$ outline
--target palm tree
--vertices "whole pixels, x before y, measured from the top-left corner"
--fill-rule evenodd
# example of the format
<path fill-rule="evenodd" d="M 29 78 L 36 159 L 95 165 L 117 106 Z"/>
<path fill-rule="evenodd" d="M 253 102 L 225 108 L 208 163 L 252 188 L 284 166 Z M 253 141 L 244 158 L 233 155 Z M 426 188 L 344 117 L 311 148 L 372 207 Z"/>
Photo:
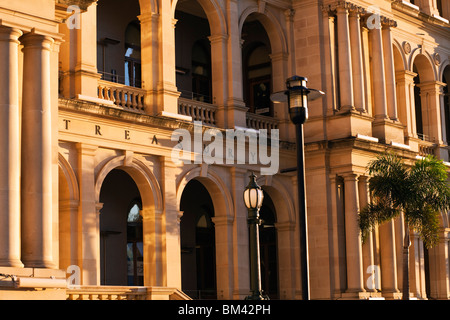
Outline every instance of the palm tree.
<path fill-rule="evenodd" d="M 369 178 L 369 189 L 372 196 L 369 204 L 360 211 L 359 221 L 363 242 L 367 237 L 370 231 L 378 224 L 389 221 L 403 214 L 404 218 L 405 234 L 403 249 L 403 299 L 409 300 L 409 248 L 410 244 L 409 235 L 410 228 L 415 229 L 428 249 L 437 243 L 439 239 L 439 218 L 440 212 L 450 210 L 450 189 L 447 179 L 447 169 L 443 162 L 430 155 L 418 160 L 410 167 L 404 164 L 400 158 L 392 153 L 387 152 L 380 155 L 368 165 Z"/>

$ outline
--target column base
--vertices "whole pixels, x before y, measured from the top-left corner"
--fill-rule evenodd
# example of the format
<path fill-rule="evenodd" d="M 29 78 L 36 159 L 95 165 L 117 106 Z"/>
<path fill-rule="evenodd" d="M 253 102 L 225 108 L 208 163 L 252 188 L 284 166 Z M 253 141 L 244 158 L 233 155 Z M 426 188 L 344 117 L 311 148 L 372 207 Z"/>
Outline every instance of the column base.
<path fill-rule="evenodd" d="M 53 261 L 45 260 L 24 260 L 22 261 L 26 268 L 33 268 L 52 269 L 56 269 L 56 265 Z"/>
<path fill-rule="evenodd" d="M 356 292 L 347 292 L 341 293 L 341 299 L 350 300 L 360 300 L 377 299 L 381 299 L 383 298 L 381 292 L 371 292 L 363 291 L 360 291 Z"/>
<path fill-rule="evenodd" d="M 388 292 L 383 291 L 383 297 L 388 300 L 401 300 L 403 296 L 404 295 L 400 292 L 398 291 L 392 292 L 394 291 Z"/>
<path fill-rule="evenodd" d="M 8 267 L 19 268 L 23 268 L 24 266 L 24 264 L 18 259 L 0 259 L 0 267 Z"/>

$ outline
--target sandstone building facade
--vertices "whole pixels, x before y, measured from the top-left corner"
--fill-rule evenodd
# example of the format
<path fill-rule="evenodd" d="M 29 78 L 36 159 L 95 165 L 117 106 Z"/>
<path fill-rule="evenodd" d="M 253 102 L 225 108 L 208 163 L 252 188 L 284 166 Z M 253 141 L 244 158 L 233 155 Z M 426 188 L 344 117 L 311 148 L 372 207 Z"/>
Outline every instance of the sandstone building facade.
<path fill-rule="evenodd" d="M 310 103 L 305 132 L 310 279 L 311 299 L 401 298 L 403 225 L 400 220 L 381 225 L 362 245 L 357 223 L 358 210 L 369 201 L 366 164 L 385 149 L 394 150 L 408 162 L 430 153 L 449 163 L 450 122 L 448 85 L 450 78 L 450 2 L 443 0 L 241 0 L 28 0 L 12 1 L 0 0 L 0 118 L 2 159 L 0 163 L 0 299 L 119 299 L 242 299 L 249 294 L 249 250 L 247 212 L 242 197 L 250 172 L 255 172 L 265 194 L 260 238 L 263 289 L 273 299 L 301 299 L 299 226 L 295 166 L 295 131 L 290 121 L 286 103 L 273 105 L 269 94 L 286 89 L 286 79 L 296 74 L 308 78 L 308 86 L 325 91 L 325 98 Z M 201 135 L 200 149 L 189 153 L 190 161 L 207 148 L 206 133 L 233 130 L 279 133 L 277 174 L 261 174 L 268 162 L 251 162 L 251 146 L 235 144 L 246 151 L 246 163 L 173 161 L 173 149 L 180 142 L 172 138 L 176 130 Z M 449 239 L 449 213 L 442 213 L 440 243 L 428 250 L 412 230 L 410 265 L 411 296 L 420 299 L 446 299 L 450 297 Z"/>

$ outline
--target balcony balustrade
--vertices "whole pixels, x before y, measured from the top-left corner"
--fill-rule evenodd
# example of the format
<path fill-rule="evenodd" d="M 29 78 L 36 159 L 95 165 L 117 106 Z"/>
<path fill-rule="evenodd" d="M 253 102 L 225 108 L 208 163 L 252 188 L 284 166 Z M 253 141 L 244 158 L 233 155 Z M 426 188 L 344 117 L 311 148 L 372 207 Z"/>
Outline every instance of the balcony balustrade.
<path fill-rule="evenodd" d="M 67 289 L 67 300 L 191 300 L 186 294 L 175 288 L 159 287 L 140 287 L 118 286 L 78 286 L 76 287 Z"/>
<path fill-rule="evenodd" d="M 113 102 L 115 106 L 124 110 L 140 113 L 144 113 L 145 111 L 144 100 L 145 92 L 143 89 L 132 87 L 117 83 L 103 80 L 98 80 L 98 98 Z"/>
<path fill-rule="evenodd" d="M 203 125 L 216 126 L 216 114 L 217 108 L 215 105 L 200 101 L 187 99 L 180 96 L 178 104 L 178 112 L 182 115 L 191 116 L 194 121 L 201 121 Z"/>

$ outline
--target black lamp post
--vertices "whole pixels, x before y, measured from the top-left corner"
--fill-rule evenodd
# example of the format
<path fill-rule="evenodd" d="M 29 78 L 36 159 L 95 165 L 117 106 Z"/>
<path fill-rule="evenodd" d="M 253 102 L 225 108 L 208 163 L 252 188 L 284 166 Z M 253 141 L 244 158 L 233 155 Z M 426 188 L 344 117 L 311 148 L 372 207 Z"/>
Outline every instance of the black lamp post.
<path fill-rule="evenodd" d="M 250 279 L 251 295 L 246 297 L 246 300 L 268 300 L 268 297 L 262 294 L 261 281 L 260 254 L 259 231 L 259 227 L 261 223 L 259 212 L 264 198 L 262 189 L 255 181 L 256 176 L 252 173 L 250 176 L 250 181 L 244 192 L 244 202 L 248 210 L 249 239 L 250 249 Z"/>
<path fill-rule="evenodd" d="M 306 200 L 305 177 L 304 152 L 304 145 L 303 124 L 308 120 L 308 110 L 307 106 L 308 102 L 319 98 L 323 96 L 324 92 L 314 89 L 306 88 L 307 78 L 304 77 L 294 76 L 286 80 L 287 90 L 275 93 L 271 97 L 273 103 L 288 102 L 289 112 L 290 117 L 296 128 L 297 152 L 297 181 L 299 212 L 300 236 L 301 264 L 302 292 L 303 300 L 309 300 L 309 262 L 308 245 L 307 222 Z"/>

